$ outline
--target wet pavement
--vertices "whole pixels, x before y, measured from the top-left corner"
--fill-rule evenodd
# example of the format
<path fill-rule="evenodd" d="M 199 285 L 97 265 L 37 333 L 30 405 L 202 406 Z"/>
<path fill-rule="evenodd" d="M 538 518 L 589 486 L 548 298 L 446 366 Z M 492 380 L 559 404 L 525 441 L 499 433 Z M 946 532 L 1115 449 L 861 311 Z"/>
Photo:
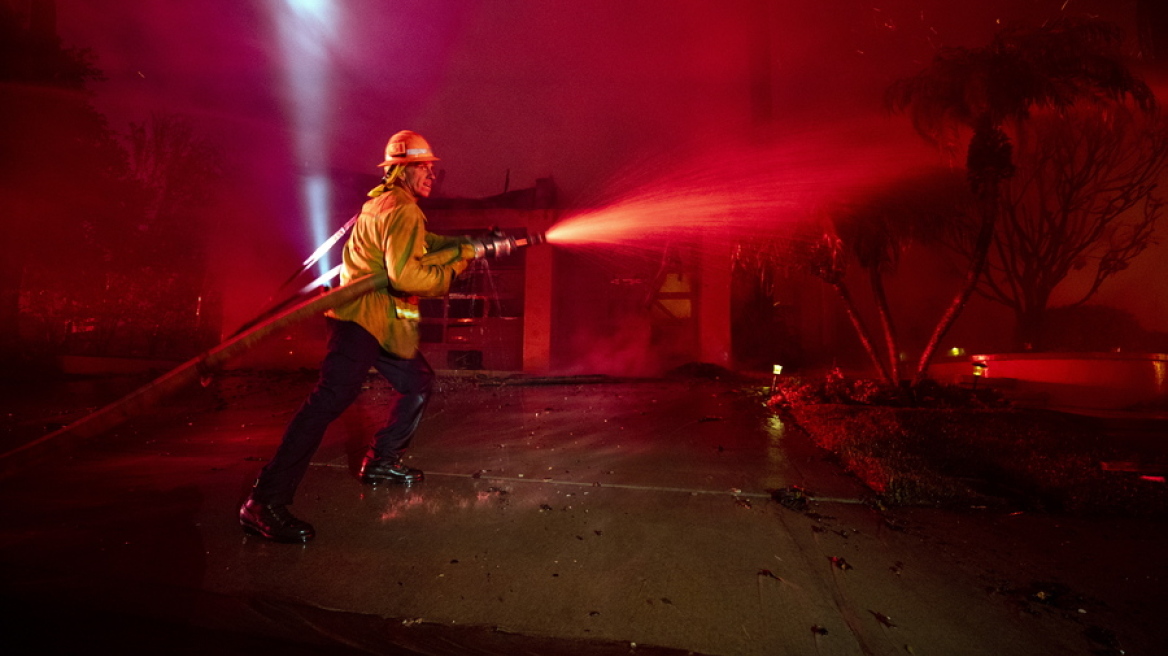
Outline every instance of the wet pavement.
<path fill-rule="evenodd" d="M 0 480 L 3 513 L 0 547 L 5 632 L 30 653 L 67 653 L 115 646 L 121 653 L 442 654 L 1168 654 L 1161 621 L 1168 604 L 1163 548 L 1168 529 L 1161 520 L 1054 517 L 1011 512 L 880 509 L 868 503 L 870 495 L 797 432 L 769 415 L 743 387 L 700 378 L 651 381 L 560 380 L 554 385 L 444 377 L 410 454 L 410 464 L 426 471 L 426 481 L 412 488 L 370 488 L 354 478 L 368 433 L 380 422 L 392 393 L 374 378 L 357 404 L 332 427 L 297 497 L 293 511 L 316 526 L 318 537 L 307 545 L 278 545 L 242 534 L 235 511 L 312 381 L 311 376 L 236 372 L 93 440 L 44 446 Z M 816 497 L 806 508 L 788 508 L 772 499 L 772 490 L 802 486 Z M 39 423 L 10 409 L 9 443 Z M 43 406 L 21 402 L 30 414 L 49 412 Z"/>

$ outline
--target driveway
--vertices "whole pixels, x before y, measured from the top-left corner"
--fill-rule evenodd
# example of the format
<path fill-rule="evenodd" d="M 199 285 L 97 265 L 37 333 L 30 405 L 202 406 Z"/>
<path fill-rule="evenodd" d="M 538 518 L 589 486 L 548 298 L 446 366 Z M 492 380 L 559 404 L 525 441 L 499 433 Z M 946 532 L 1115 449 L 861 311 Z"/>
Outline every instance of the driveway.
<path fill-rule="evenodd" d="M 410 464 L 426 471 L 426 481 L 412 488 L 366 488 L 354 477 L 366 437 L 381 420 L 392 392 L 374 378 L 358 403 L 333 426 L 302 487 L 293 511 L 316 526 L 318 537 L 306 546 L 278 545 L 243 535 L 235 511 L 312 381 L 311 375 L 235 372 L 95 439 L 43 446 L 32 460 L 0 481 L 4 518 L 0 535 L 0 567 L 9 634 L 38 642 L 33 654 L 117 647 L 123 653 L 626 654 L 1147 654 L 1168 652 L 1162 618 L 1167 607 L 1164 521 L 1042 516 L 1008 512 L 884 509 L 795 429 L 770 416 L 747 387 L 703 378 L 633 381 L 598 379 L 499 379 L 444 376 L 410 453 Z M 796 486 L 812 498 L 778 503 L 771 493 Z"/>

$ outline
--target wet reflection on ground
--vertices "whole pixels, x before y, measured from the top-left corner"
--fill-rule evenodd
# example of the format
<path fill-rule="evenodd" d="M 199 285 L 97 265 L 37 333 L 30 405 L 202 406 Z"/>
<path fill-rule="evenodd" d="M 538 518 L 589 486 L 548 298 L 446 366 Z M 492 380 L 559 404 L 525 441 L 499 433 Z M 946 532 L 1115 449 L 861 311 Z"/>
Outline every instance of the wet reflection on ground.
<path fill-rule="evenodd" d="M 986 654 L 1085 653 L 1083 631 L 1089 625 L 1114 631 L 1132 645 L 1147 646 L 1162 590 L 1162 525 L 898 512 L 853 503 L 866 494 L 793 428 L 763 411 L 758 398 L 706 380 L 530 387 L 453 386 L 439 394 L 407 457 L 427 478 L 413 488 L 362 485 L 355 474 L 368 437 L 384 420 L 388 392 L 375 382 L 350 413 L 332 426 L 295 502 L 294 512 L 315 525 L 318 537 L 307 545 L 282 545 L 243 536 L 236 511 L 312 379 L 297 375 L 286 380 L 241 377 L 219 390 L 203 391 L 92 441 L 52 450 L 40 461 L 0 480 L 5 520 L 0 525 L 0 603 L 16 609 L 17 637 L 41 640 L 46 652 L 108 647 L 126 653 L 582 654 L 638 654 L 731 653 L 735 654 L 905 652 L 964 653 L 975 644 Z M 1040 622 L 1002 601 L 1037 580 L 1057 582 L 1085 599 L 1068 617 L 1046 612 Z M 831 504 L 795 509 L 772 501 L 769 491 L 790 486 L 812 490 Z"/>

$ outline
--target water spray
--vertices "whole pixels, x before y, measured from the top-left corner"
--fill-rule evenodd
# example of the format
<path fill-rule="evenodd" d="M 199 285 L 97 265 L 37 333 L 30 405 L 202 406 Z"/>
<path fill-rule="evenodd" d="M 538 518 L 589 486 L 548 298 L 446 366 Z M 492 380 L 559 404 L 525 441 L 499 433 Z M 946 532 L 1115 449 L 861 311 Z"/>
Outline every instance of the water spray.
<path fill-rule="evenodd" d="M 350 219 L 311 254 L 294 273 L 283 282 L 281 288 L 285 287 L 324 257 L 348 232 L 356 223 L 359 213 Z M 322 278 L 326 276 L 325 282 L 335 276 L 335 268 L 323 273 Z M 314 282 L 310 287 L 318 286 L 324 282 Z"/>
<path fill-rule="evenodd" d="M 557 246 L 616 249 L 635 254 L 647 243 L 684 243 L 703 249 L 717 242 L 717 247 L 796 238 L 795 228 L 814 224 L 826 213 L 865 198 L 873 191 L 918 169 L 936 165 L 936 152 L 890 128 L 878 116 L 803 130 L 795 129 L 774 140 L 746 140 L 711 133 L 686 146 L 685 151 L 666 153 L 658 160 L 629 162 L 629 167 L 615 170 L 604 196 L 561 216 L 547 231 L 547 238 Z M 708 157 L 714 152 L 729 153 L 712 168 Z"/>

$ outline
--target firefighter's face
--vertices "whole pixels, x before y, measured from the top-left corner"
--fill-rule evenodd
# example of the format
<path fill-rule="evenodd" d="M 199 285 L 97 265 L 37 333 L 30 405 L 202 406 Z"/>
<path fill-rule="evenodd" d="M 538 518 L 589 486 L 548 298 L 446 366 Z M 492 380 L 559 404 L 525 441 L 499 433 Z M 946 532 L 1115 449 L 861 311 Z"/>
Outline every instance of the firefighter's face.
<path fill-rule="evenodd" d="M 417 197 L 429 197 L 432 191 L 432 186 L 435 179 L 435 171 L 433 162 L 418 162 L 407 165 L 404 171 L 403 186 L 410 191 Z"/>

